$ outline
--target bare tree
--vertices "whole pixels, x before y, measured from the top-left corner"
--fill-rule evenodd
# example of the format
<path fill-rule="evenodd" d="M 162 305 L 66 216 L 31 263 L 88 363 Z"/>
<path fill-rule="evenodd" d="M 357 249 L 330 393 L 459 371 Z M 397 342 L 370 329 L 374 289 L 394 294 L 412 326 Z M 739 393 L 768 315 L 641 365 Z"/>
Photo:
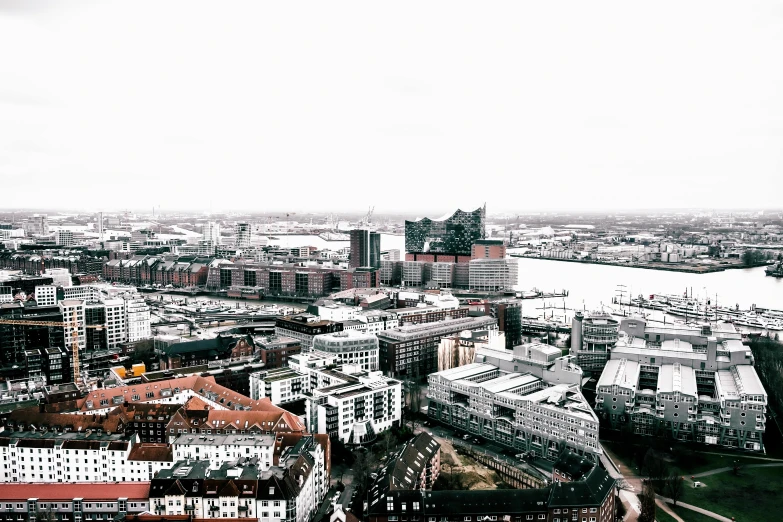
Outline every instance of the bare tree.
<path fill-rule="evenodd" d="M 656 509 L 655 498 L 655 492 L 651 481 L 647 480 L 643 482 L 643 489 L 642 494 L 640 497 L 640 514 L 638 518 L 638 522 L 655 522 Z"/>
<path fill-rule="evenodd" d="M 666 493 L 672 500 L 674 505 L 677 506 L 677 501 L 681 499 L 685 492 L 684 481 L 682 477 L 675 474 L 672 474 L 665 479 L 665 489 Z"/>
<path fill-rule="evenodd" d="M 667 477 L 669 473 L 668 465 L 661 455 L 656 452 L 651 448 L 646 452 L 644 460 L 644 468 L 649 478 L 657 483 L 659 483 Z"/>
<path fill-rule="evenodd" d="M 385 454 L 388 455 L 390 448 L 394 445 L 395 441 L 395 435 L 392 430 L 388 429 L 380 433 L 380 441 L 383 446 L 385 450 Z"/>

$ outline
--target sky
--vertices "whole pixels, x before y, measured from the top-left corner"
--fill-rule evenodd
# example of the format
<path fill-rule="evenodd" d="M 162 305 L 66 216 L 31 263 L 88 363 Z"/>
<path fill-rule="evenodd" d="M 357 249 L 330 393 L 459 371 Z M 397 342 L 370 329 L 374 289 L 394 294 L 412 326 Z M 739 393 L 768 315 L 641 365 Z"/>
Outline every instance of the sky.
<path fill-rule="evenodd" d="M 615 210 L 669 208 L 780 208 L 783 183 L 783 3 L 774 1 L 578 2 L 365 2 L 150 2 L 1 0 L 0 5 L 0 208 L 207 210 L 211 211 L 359 211 L 374 204 L 377 213 L 477 208 L 486 201 L 488 212 L 559 210 Z"/>

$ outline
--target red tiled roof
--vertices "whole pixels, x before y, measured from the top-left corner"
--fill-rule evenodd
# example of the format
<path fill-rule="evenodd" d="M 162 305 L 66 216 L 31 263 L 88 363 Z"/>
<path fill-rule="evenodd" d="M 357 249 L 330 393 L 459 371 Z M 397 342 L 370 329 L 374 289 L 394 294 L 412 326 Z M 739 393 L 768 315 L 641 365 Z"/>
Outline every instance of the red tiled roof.
<path fill-rule="evenodd" d="M 82 483 L 78 484 L 56 483 L 5 483 L 0 488 L 0 501 L 25 500 L 32 498 L 37 498 L 41 500 L 71 500 L 77 498 L 83 498 L 87 500 L 115 500 L 119 498 L 138 499 L 149 499 L 150 482 L 121 482 L 119 483 Z"/>
<path fill-rule="evenodd" d="M 130 451 L 127 461 L 148 461 L 169 462 L 173 462 L 173 449 L 168 444 L 136 443 Z"/>

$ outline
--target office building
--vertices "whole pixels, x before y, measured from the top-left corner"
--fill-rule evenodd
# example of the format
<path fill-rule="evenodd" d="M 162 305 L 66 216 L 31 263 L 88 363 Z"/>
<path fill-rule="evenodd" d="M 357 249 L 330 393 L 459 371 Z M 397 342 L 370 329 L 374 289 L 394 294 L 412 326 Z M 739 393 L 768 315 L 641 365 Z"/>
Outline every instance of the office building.
<path fill-rule="evenodd" d="M 381 253 L 380 248 L 381 233 L 360 229 L 350 230 L 350 250 L 349 267 L 354 268 L 369 267 L 376 268 L 380 268 Z"/>
<path fill-rule="evenodd" d="M 57 245 L 69 247 L 74 245 L 74 235 L 72 231 L 64 230 L 58 230 L 56 234 L 56 239 Z"/>
<path fill-rule="evenodd" d="M 234 228 L 235 238 L 235 247 L 238 249 L 249 249 L 251 246 L 251 242 L 252 228 L 250 224 L 246 223 L 236 223 Z"/>
<path fill-rule="evenodd" d="M 497 320 L 499 329 L 505 336 L 506 349 L 510 350 L 522 343 L 522 304 L 519 300 L 506 299 L 504 300 L 489 302 L 490 310 L 490 315 Z"/>
<path fill-rule="evenodd" d="M 576 312 L 572 321 L 572 328 L 570 354 L 577 356 L 577 363 L 583 370 L 597 373 L 601 372 L 609 357 L 609 353 L 616 343 L 619 337 L 619 322 L 608 314 L 596 312 L 585 317 L 581 312 Z"/>
<path fill-rule="evenodd" d="M 471 250 L 471 259 L 504 259 L 506 256 L 506 247 L 503 240 L 489 239 L 479 239 L 473 242 Z"/>
<path fill-rule="evenodd" d="M 416 324 L 410 324 L 378 333 L 380 365 L 381 369 L 389 375 L 413 378 L 421 378 L 436 371 L 438 366 L 438 348 L 442 338 L 454 335 L 467 330 L 497 330 L 497 324 L 494 318 L 488 317 L 465 317 L 456 319 L 448 319 L 434 323 Z"/>
<path fill-rule="evenodd" d="M 275 322 L 275 334 L 278 336 L 283 336 L 299 340 L 302 346 L 302 351 L 309 351 L 313 343 L 313 338 L 317 335 L 342 331 L 343 327 L 340 322 L 326 321 L 310 314 L 298 314 L 296 315 L 277 318 Z"/>
<path fill-rule="evenodd" d="M 469 261 L 469 286 L 472 290 L 484 292 L 491 292 L 514 289 L 518 282 L 518 259 L 514 258 L 494 259 L 486 259 L 482 258 Z"/>
<path fill-rule="evenodd" d="M 596 409 L 606 428 L 619 430 L 628 429 L 640 435 L 656 436 L 754 451 L 763 451 L 763 435 L 765 431 L 768 396 L 753 365 L 753 355 L 740 339 L 734 338 L 739 334 L 729 325 L 707 326 L 697 329 L 684 327 L 667 329 L 656 326 L 647 326 L 644 319 L 622 319 L 620 338 L 613 349 L 597 384 Z"/>
<path fill-rule="evenodd" d="M 357 331 L 342 331 L 338 332 L 318 335 L 313 338 L 312 351 L 324 353 L 337 357 L 340 364 L 347 364 L 356 365 L 365 371 L 378 370 L 379 356 L 378 339 L 376 335 Z"/>
<path fill-rule="evenodd" d="M 35 287 L 35 301 L 40 306 L 55 306 L 58 302 L 58 295 L 57 286 L 53 285 L 43 285 Z"/>
<path fill-rule="evenodd" d="M 482 207 L 470 212 L 457 211 L 451 215 L 434 220 L 425 217 L 419 220 L 405 222 L 405 238 L 406 260 L 464 262 L 470 258 L 472 245 L 477 240 L 485 238 L 485 227 L 486 207 Z"/>
<path fill-rule="evenodd" d="M 601 454 L 598 438 L 598 418 L 581 393 L 579 384 L 553 384 L 530 373 L 507 372 L 492 364 L 474 363 L 429 375 L 428 415 L 453 427 L 520 451 L 531 452 L 540 457 L 554 461 L 566 450 L 595 459 Z"/>
<path fill-rule="evenodd" d="M 291 356 L 301 353 L 301 342 L 293 338 L 274 335 L 266 337 L 255 336 L 255 341 L 257 352 L 266 368 L 284 368 L 288 366 L 288 361 Z"/>

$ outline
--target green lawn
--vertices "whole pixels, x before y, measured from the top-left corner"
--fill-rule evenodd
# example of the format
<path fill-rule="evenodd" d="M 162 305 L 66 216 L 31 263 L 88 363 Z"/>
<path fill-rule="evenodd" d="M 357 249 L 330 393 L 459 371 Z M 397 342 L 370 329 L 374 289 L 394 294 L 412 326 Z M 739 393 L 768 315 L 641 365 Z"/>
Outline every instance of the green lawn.
<path fill-rule="evenodd" d="M 707 487 L 696 489 L 688 487 L 681 501 L 700 507 L 742 522 L 769 521 L 771 515 L 779 509 L 780 493 L 783 489 L 783 466 L 773 468 L 753 468 L 742 470 L 738 477 L 729 472 L 721 473 L 702 478 Z M 690 518 L 683 517 L 687 522 L 699 515 L 692 513 Z"/>
<path fill-rule="evenodd" d="M 656 522 L 676 522 L 676 520 L 665 512 L 657 506 L 656 511 Z"/>
<path fill-rule="evenodd" d="M 766 461 L 740 455 L 733 457 L 697 452 L 680 452 L 685 456 L 680 457 L 679 462 L 670 462 L 670 467 L 672 472 L 688 477 L 691 475 L 710 470 L 725 467 L 731 467 L 733 460 L 739 460 L 741 465 L 759 463 L 765 463 Z M 621 444 L 613 442 L 602 442 L 608 449 L 628 466 L 633 469 L 635 465 L 634 458 L 635 453 L 640 449 L 644 451 L 646 447 L 629 444 Z M 720 448 L 716 448 L 715 452 L 724 452 Z"/>
<path fill-rule="evenodd" d="M 675 507 L 670 505 L 669 506 L 672 510 L 686 522 L 715 522 L 715 519 L 687 509 L 683 507 L 679 506 Z"/>

